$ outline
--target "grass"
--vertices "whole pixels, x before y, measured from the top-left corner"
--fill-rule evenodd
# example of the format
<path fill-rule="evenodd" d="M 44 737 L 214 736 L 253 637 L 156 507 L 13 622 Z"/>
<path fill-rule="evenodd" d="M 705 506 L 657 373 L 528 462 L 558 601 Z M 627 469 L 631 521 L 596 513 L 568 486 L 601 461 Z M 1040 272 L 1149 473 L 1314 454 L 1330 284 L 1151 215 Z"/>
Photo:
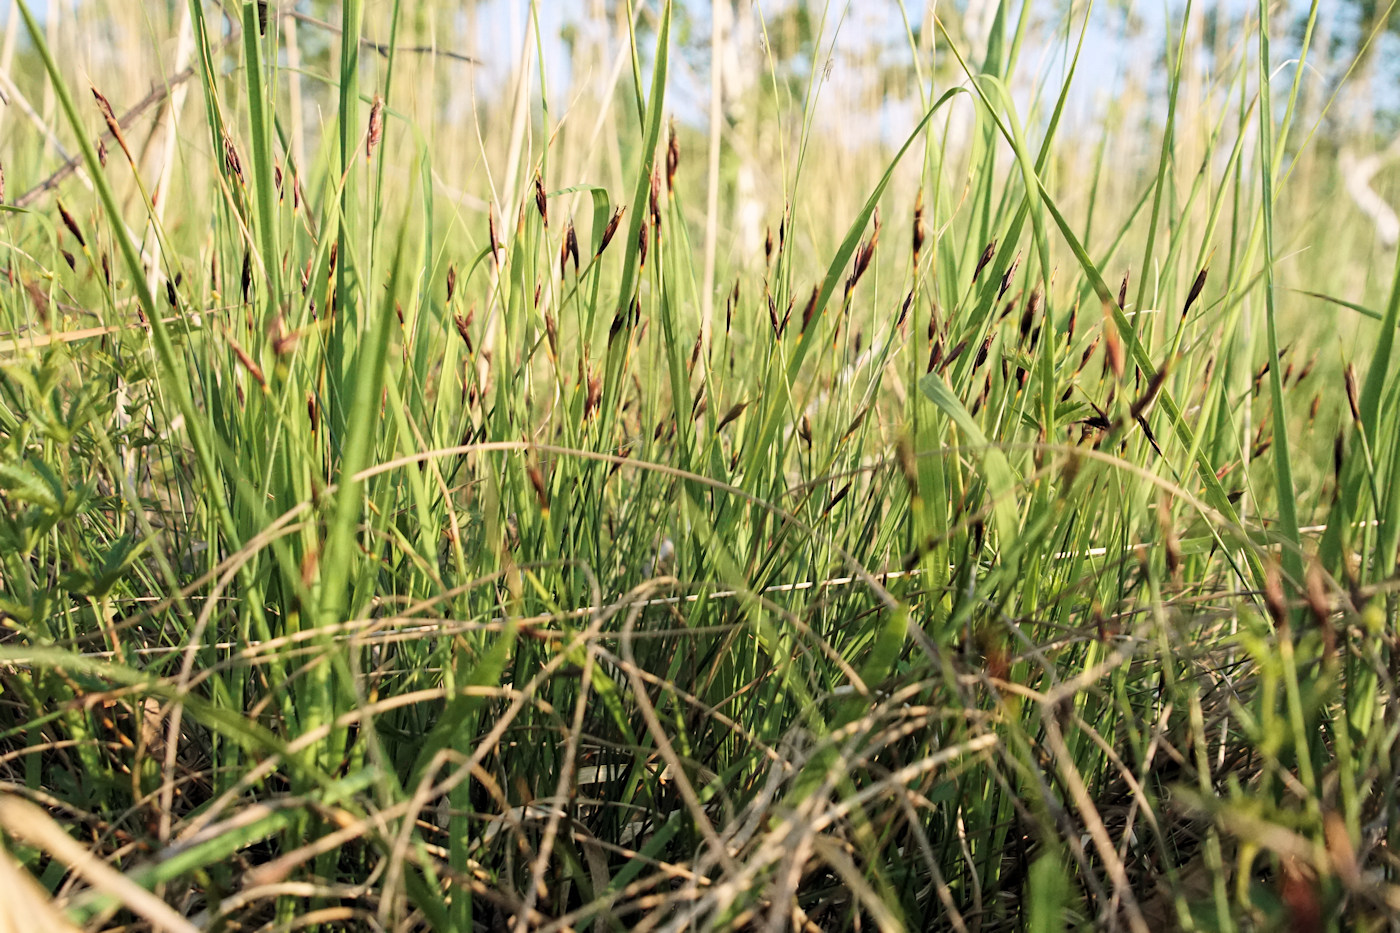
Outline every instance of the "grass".
<path fill-rule="evenodd" d="M 0 304 L 0 867 L 14 879 L 9 917 L 26 929 L 1196 929 L 1395 929 L 1398 914 L 1395 669 L 1400 498 L 1400 266 L 1345 194 L 1340 149 L 1369 141 L 1344 125 L 1388 9 L 1345 60 L 1318 38 L 1320 3 L 1286 42 L 1279 12 L 1263 3 L 1208 37 L 1200 3 L 1173 14 L 1161 43 L 1157 90 L 1124 76 L 1115 103 L 1088 119 L 1077 78 L 1111 16 L 1082 3 L 1047 21 L 1031 5 L 999 4 L 989 34 L 903 9 L 906 65 L 887 74 L 840 44 L 844 7 L 755 20 L 762 56 L 737 102 L 716 82 L 709 135 L 679 120 L 694 14 L 666 0 L 586 21 L 568 88 L 552 88 L 541 6 L 520 4 L 530 39 L 504 85 L 477 78 L 465 56 L 517 53 L 452 45 L 470 25 L 432 9 L 345 0 L 327 24 L 282 4 L 48 7 L 15 0 L 12 109 L 6 112 Z M 894 100 L 918 110 L 902 139 L 832 137 Z M 840 75 L 879 75 L 854 95 L 824 81 L 828 60 Z M 93 46 L 119 35 L 133 51 L 102 58 Z"/>

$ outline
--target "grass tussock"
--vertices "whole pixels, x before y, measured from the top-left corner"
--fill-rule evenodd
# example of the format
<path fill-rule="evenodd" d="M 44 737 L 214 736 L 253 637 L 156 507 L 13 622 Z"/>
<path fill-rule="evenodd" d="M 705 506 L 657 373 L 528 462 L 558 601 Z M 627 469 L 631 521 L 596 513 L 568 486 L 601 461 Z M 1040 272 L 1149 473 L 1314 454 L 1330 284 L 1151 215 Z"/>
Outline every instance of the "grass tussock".
<path fill-rule="evenodd" d="M 1266 2 L 1231 19 L 1185 5 L 1148 44 L 1157 64 L 1117 78 L 1115 101 L 1084 110 L 1088 45 L 1130 22 L 1085 5 L 994 4 L 984 30 L 951 5 L 925 17 L 901 4 L 899 58 L 851 59 L 839 10 L 722 4 L 715 22 L 672 0 L 579 15 L 562 95 L 544 5 L 526 4 L 524 50 L 472 47 L 465 22 L 427 8 L 344 0 L 326 21 L 283 3 L 68 6 L 17 1 L 6 25 L 0 232 L 0 857 L 14 929 L 733 930 L 1394 930 L 1400 911 L 1396 778 L 1397 552 L 1400 548 L 1400 267 L 1351 171 L 1375 137 L 1351 118 L 1389 12 L 1374 13 L 1344 55 L 1322 3 L 1287 24 Z M 720 70 L 699 118 L 682 92 L 697 64 Z"/>

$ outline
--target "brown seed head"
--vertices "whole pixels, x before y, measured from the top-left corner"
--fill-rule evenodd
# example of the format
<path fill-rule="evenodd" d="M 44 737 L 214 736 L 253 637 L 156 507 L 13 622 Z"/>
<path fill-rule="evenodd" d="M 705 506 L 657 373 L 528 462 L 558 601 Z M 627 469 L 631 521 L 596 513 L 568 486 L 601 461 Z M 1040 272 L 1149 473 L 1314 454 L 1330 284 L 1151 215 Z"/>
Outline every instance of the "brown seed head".
<path fill-rule="evenodd" d="M 652 224 L 658 228 L 658 234 L 662 223 L 661 200 L 661 175 L 659 170 L 654 170 L 650 176 L 649 209 Z"/>
<path fill-rule="evenodd" d="M 737 419 L 749 404 L 746 400 L 735 404 L 728 409 L 718 423 L 716 427 L 716 433 Z"/>
<path fill-rule="evenodd" d="M 541 174 L 537 169 L 534 178 L 534 188 L 535 204 L 538 212 L 542 219 L 544 226 L 548 227 L 548 213 L 547 198 Z"/>
<path fill-rule="evenodd" d="M 77 241 L 80 247 L 86 248 L 86 242 L 84 237 L 73 216 L 69 213 L 61 201 L 57 201 L 57 208 L 65 226 Z"/>
<path fill-rule="evenodd" d="M 1020 321 L 1019 332 L 1019 342 L 1024 343 L 1030 331 L 1041 297 L 1041 290 L 1037 287 L 1032 291 Z"/>
<path fill-rule="evenodd" d="M 1347 398 L 1354 422 L 1359 425 L 1362 421 L 1359 406 L 1359 398 L 1356 374 L 1353 364 L 1349 363 L 1345 366 L 1344 375 Z"/>
<path fill-rule="evenodd" d="M 670 123 L 668 144 L 666 158 L 666 176 L 668 193 L 672 192 L 674 188 L 675 178 L 680 159 L 680 151 L 674 118 Z"/>
<path fill-rule="evenodd" d="M 869 267 L 876 249 L 881 226 L 880 216 L 878 206 L 874 213 L 872 234 L 868 240 L 857 250 L 852 269 L 845 286 L 845 294 L 848 296 Z"/>
<path fill-rule="evenodd" d="M 1199 272 L 1189 292 L 1182 310 L 1182 317 L 1185 318 L 1192 305 L 1200 295 L 1204 287 L 1209 267 L 1208 265 Z"/>
<path fill-rule="evenodd" d="M 912 231 L 912 242 L 913 262 L 916 267 L 918 266 L 922 248 L 925 240 L 923 196 L 922 185 L 918 191 L 915 204 Z"/>
<path fill-rule="evenodd" d="M 383 98 L 377 92 L 373 97 L 369 119 L 366 140 L 366 161 L 371 160 L 375 151 L 382 139 L 384 123 L 383 116 Z"/>
<path fill-rule="evenodd" d="M 536 495 L 542 514 L 548 515 L 550 510 L 548 490 L 540 466 L 530 463 L 527 467 L 527 474 Z"/>
<path fill-rule="evenodd" d="M 801 333 L 805 334 L 815 314 L 820 291 L 818 287 L 814 286 L 808 302 L 805 307 L 803 312 L 801 326 Z"/>
<path fill-rule="evenodd" d="M 1002 276 L 998 293 L 998 300 L 1005 296 L 1013 280 L 1021 259 L 1021 253 L 1018 251 L 1011 265 Z"/>
<path fill-rule="evenodd" d="M 996 245 L 996 241 L 994 238 L 984 249 L 977 263 L 972 276 L 972 282 L 975 283 L 983 270 L 991 261 L 995 254 Z"/>
<path fill-rule="evenodd" d="M 618 228 L 622 216 L 626 208 L 624 207 L 618 207 L 614 211 L 603 232 L 596 256 L 601 256 L 613 238 Z"/>
<path fill-rule="evenodd" d="M 252 358 L 238 343 L 230 334 L 225 336 L 237 359 L 259 384 L 265 393 L 269 390 L 263 373 L 260 367 Z"/>
<path fill-rule="evenodd" d="M 120 125 L 107 98 L 98 91 L 95 87 L 90 85 L 90 88 L 109 131 L 122 150 L 129 162 L 134 163 L 134 159 L 126 141 Z M 105 157 L 101 161 L 105 168 Z M 101 146 L 101 150 L 105 151 L 105 146 Z"/>
<path fill-rule="evenodd" d="M 580 259 L 577 236 L 574 224 L 571 218 L 566 231 L 565 240 L 565 249 L 572 259 L 576 277 L 579 273 L 580 267 Z"/>

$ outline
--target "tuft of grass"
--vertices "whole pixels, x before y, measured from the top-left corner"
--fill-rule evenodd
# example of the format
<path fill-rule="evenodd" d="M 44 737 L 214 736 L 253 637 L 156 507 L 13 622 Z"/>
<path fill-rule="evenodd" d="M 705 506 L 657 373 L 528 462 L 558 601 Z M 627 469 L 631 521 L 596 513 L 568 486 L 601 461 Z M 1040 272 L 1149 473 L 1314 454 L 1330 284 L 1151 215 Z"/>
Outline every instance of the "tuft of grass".
<path fill-rule="evenodd" d="M 45 8 L 17 0 L 5 47 L 10 81 L 0 231 L 0 869 L 47 897 L 43 922 L 85 929 L 1181 929 L 1392 929 L 1400 907 L 1395 861 L 1396 639 L 1400 472 L 1400 263 L 1372 238 L 1347 193 L 1342 147 L 1376 144 L 1339 118 L 1390 12 L 1372 17 L 1346 62 L 1320 37 L 1328 10 L 1314 1 L 1291 32 L 1268 3 L 1211 22 L 1190 2 L 1152 37 L 1082 4 L 1042 21 L 1036 4 L 995 3 L 986 34 L 952 8 L 923 19 L 896 3 L 904 47 L 862 48 L 845 9 L 723 9 L 737 20 L 698 31 L 695 5 L 669 1 L 574 20 L 567 86 L 557 87 L 557 10 L 522 4 L 522 50 L 473 46 L 469 16 L 344 0 L 332 24 L 285 5 Z M 1087 61 L 1109 25 L 1161 57 L 1152 75 L 1125 66 L 1115 102 L 1086 117 Z M 687 118 L 694 70 L 709 67 L 707 130 Z M 74 54 L 107 34 L 141 39 L 112 60 Z M 1326 99 L 1307 82 L 1310 68 L 1339 79 Z"/>

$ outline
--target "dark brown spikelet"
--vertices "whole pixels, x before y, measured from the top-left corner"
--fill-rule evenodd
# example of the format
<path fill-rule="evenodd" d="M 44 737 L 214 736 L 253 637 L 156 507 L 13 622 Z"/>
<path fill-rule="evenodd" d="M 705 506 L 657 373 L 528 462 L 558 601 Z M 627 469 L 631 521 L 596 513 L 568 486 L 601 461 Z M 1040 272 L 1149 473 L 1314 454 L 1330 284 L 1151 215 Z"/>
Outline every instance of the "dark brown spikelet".
<path fill-rule="evenodd" d="M 1267 375 L 1271 367 L 1271 362 L 1265 362 L 1256 372 L 1252 382 L 1252 392 L 1256 394 L 1260 391 L 1264 377 Z"/>
<path fill-rule="evenodd" d="M 1320 393 L 1315 395 L 1311 403 L 1309 411 L 1309 421 L 1311 422 L 1315 420 L 1320 406 L 1321 397 Z"/>
<path fill-rule="evenodd" d="M 534 188 L 535 204 L 538 212 L 542 219 L 544 226 L 548 228 L 548 215 L 547 198 L 542 178 L 541 173 L 537 170 L 534 176 Z"/>
<path fill-rule="evenodd" d="M 1295 385 L 1307 379 L 1313 370 L 1319 354 L 1315 353 L 1313 355 L 1298 373 Z"/>
<path fill-rule="evenodd" d="M 126 141 L 120 125 L 107 98 L 98 91 L 95 87 L 90 85 L 91 91 L 107 126 L 108 130 L 121 148 L 128 161 L 135 163 Z M 105 166 L 105 159 L 102 164 Z"/>
<path fill-rule="evenodd" d="M 252 358 L 238 343 L 231 335 L 226 335 L 226 339 L 238 360 L 260 385 L 265 393 L 268 389 L 263 372 L 260 367 Z"/>
<path fill-rule="evenodd" d="M 178 294 L 176 288 L 175 282 L 167 277 L 165 283 L 168 302 L 172 308 L 178 308 Z"/>
<path fill-rule="evenodd" d="M 97 155 L 100 167 L 106 169 L 108 158 L 108 154 L 105 140 L 99 139 L 97 142 Z"/>
<path fill-rule="evenodd" d="M 716 426 L 716 433 L 739 418 L 749 403 L 745 401 L 737 403 L 729 408 L 724 414 Z"/>
<path fill-rule="evenodd" d="M 77 223 L 73 217 L 64 206 L 61 200 L 56 202 L 58 211 L 65 226 L 77 241 L 80 247 L 86 249 L 86 241 Z"/>
<path fill-rule="evenodd" d="M 246 184 L 240 159 L 235 146 L 231 138 L 226 133 L 222 139 L 225 167 L 229 174 L 235 177 L 240 185 Z"/>
<path fill-rule="evenodd" d="M 765 265 L 771 265 L 774 249 L 774 242 L 771 227 L 766 228 L 764 245 Z"/>
<path fill-rule="evenodd" d="M 687 371 L 692 372 L 700 356 L 704 346 L 703 335 L 697 333 L 697 337 L 688 361 Z"/>
<path fill-rule="evenodd" d="M 648 225 L 642 224 L 639 229 L 638 244 L 638 265 L 639 269 L 645 268 L 648 251 Z"/>
<path fill-rule="evenodd" d="M 1345 385 L 1347 398 L 1354 422 L 1359 425 L 1362 421 L 1359 406 L 1359 398 L 1356 374 L 1353 364 L 1347 363 L 1344 372 Z"/>
<path fill-rule="evenodd" d="M 821 513 L 823 517 L 828 514 L 842 501 L 847 497 L 852 487 L 853 481 L 848 481 L 827 503 Z"/>
<path fill-rule="evenodd" d="M 548 515 L 550 510 L 549 495 L 543 474 L 539 466 L 532 463 L 527 466 L 527 474 L 536 495 L 542 515 Z"/>
<path fill-rule="evenodd" d="M 76 258 L 70 251 L 60 248 L 60 252 L 69 268 L 71 270 L 76 272 Z"/>
<path fill-rule="evenodd" d="M 496 226 L 494 220 L 494 210 L 488 208 L 488 232 L 489 244 L 491 251 L 493 263 L 499 267 L 501 245 L 497 233 Z"/>
<path fill-rule="evenodd" d="M 771 329 L 775 337 L 780 339 L 782 335 L 782 326 L 781 321 L 778 315 L 777 307 L 772 295 L 769 292 L 766 297 Z"/>
<path fill-rule="evenodd" d="M 241 292 L 243 302 L 247 303 L 250 299 L 252 275 L 251 256 L 251 252 L 245 249 L 243 256 L 240 279 Z"/>
<path fill-rule="evenodd" d="M 912 304 L 914 297 L 914 292 L 912 288 L 903 301 L 901 307 L 900 312 L 895 323 L 895 327 L 905 336 L 905 326 Z M 930 322 L 932 325 L 932 318 Z"/>
<path fill-rule="evenodd" d="M 601 396 L 601 378 L 591 372 L 586 381 L 586 385 L 583 414 L 583 418 L 586 422 L 593 412 L 598 408 Z"/>
<path fill-rule="evenodd" d="M 812 424 L 809 415 L 804 413 L 798 425 L 798 434 L 810 451 L 812 441 Z"/>
<path fill-rule="evenodd" d="M 1185 318 L 1192 305 L 1202 293 L 1206 280 L 1208 274 L 1209 266 L 1206 266 L 1199 272 L 1192 285 L 1183 307 L 1182 313 L 1182 317 Z"/>
<path fill-rule="evenodd" d="M 803 312 L 801 326 L 801 333 L 805 334 L 815 314 L 820 293 L 819 287 L 814 286 L 812 292 Z"/>
<path fill-rule="evenodd" d="M 1345 437 L 1344 432 L 1339 430 L 1334 439 L 1333 450 L 1333 465 L 1334 473 L 1338 480 L 1338 489 L 1340 489 L 1340 481 L 1345 459 Z"/>
<path fill-rule="evenodd" d="M 454 314 L 454 324 L 469 353 L 474 352 L 472 339 L 469 331 L 474 311 L 469 310 L 468 314 L 465 317 L 459 313 Z"/>
<path fill-rule="evenodd" d="M 925 239 L 923 192 L 922 185 L 918 191 L 915 204 L 912 228 L 912 242 L 913 264 L 917 268 L 919 264 L 922 249 Z"/>
<path fill-rule="evenodd" d="M 674 118 L 670 124 L 666 160 L 666 180 L 668 193 L 673 192 L 676 175 L 680 159 L 680 151 Z"/>
<path fill-rule="evenodd" d="M 1024 344 L 1029 334 L 1041 297 L 1041 293 L 1038 287 L 1032 291 L 1020 321 L 1019 330 L 1019 343 Z"/>
<path fill-rule="evenodd" d="M 284 187 L 284 176 L 282 168 L 279 164 L 274 164 L 274 186 L 278 196 L 279 203 L 283 201 Z"/>
<path fill-rule="evenodd" d="M 547 310 L 544 314 L 547 342 L 552 359 L 557 361 L 558 357 L 558 332 L 557 323 L 552 315 Z"/>
<path fill-rule="evenodd" d="M 100 262 L 104 280 L 107 286 L 111 288 L 112 282 L 110 256 L 106 251 L 103 251 L 100 258 Z M 217 277 L 211 277 L 211 281 L 217 283 Z"/>
<path fill-rule="evenodd" d="M 376 93 L 372 101 L 368 124 L 365 149 L 367 162 L 371 160 L 375 150 L 379 145 L 382 139 L 384 125 L 383 114 L 383 97 Z"/>
<path fill-rule="evenodd" d="M 618 228 L 622 216 L 626 208 L 624 207 L 619 207 L 615 209 L 604 230 L 595 256 L 600 256 L 606 249 L 613 238 Z"/>
<path fill-rule="evenodd" d="M 880 214 L 877 206 L 873 216 L 873 230 L 869 239 L 858 248 L 853 264 L 852 271 L 846 283 L 845 293 L 848 297 L 870 265 L 877 246 L 881 225 Z"/>
<path fill-rule="evenodd" d="M 662 223 L 661 202 L 661 188 L 662 182 L 660 170 L 654 170 L 650 177 L 649 204 L 649 211 L 652 224 L 658 228 L 658 235 Z"/>
<path fill-rule="evenodd" d="M 311 393 L 307 391 L 306 396 L 307 411 L 312 433 L 317 431 L 319 424 L 319 408 L 315 396 Z"/>
<path fill-rule="evenodd" d="M 996 246 L 996 241 L 994 238 L 984 249 L 976 265 L 972 278 L 972 282 L 976 283 L 981 273 L 984 269 L 991 261 L 995 254 Z"/>
<path fill-rule="evenodd" d="M 577 236 L 574 224 L 571 218 L 566 230 L 565 241 L 565 248 L 572 259 L 575 275 L 579 275 L 580 265 L 580 259 Z"/>
<path fill-rule="evenodd" d="M 989 334 L 982 343 L 977 353 L 974 365 L 974 370 L 984 365 L 988 357 L 991 344 L 994 336 Z"/>
<path fill-rule="evenodd" d="M 941 362 L 940 371 L 952 365 L 962 354 L 966 349 L 968 341 L 964 339 L 954 346 L 954 347 Z"/>
<path fill-rule="evenodd" d="M 457 279 L 457 272 L 455 264 L 450 264 L 446 276 L 446 302 L 450 303 L 454 297 Z"/>
<path fill-rule="evenodd" d="M 1010 287 L 1021 260 L 1021 254 L 1019 250 L 1010 266 L 1003 275 L 1000 284 L 998 294 L 998 300 L 1005 296 Z"/>
<path fill-rule="evenodd" d="M 1158 510 L 1163 516 L 1164 527 L 1163 532 L 1164 548 L 1168 572 L 1172 579 L 1179 583 L 1181 579 L 1182 555 L 1180 541 L 1171 524 L 1169 512 Z"/>
<path fill-rule="evenodd" d="M 1171 367 L 1171 360 L 1166 363 L 1153 376 L 1145 393 L 1133 402 L 1130 408 L 1130 416 L 1134 419 L 1141 418 L 1157 398 L 1169 374 Z"/>
<path fill-rule="evenodd" d="M 1117 301 L 1120 310 L 1125 310 L 1126 299 L 1130 276 L 1130 269 L 1125 274 L 1119 289 Z"/>
<path fill-rule="evenodd" d="M 1066 342 L 1067 348 L 1073 345 L 1075 331 L 1077 323 L 1077 318 L 1079 307 L 1077 300 L 1072 307 L 1067 329 Z"/>
<path fill-rule="evenodd" d="M 931 348 L 926 373 L 932 373 L 939 364 L 942 359 L 943 351 L 942 341 L 934 338 Z"/>

